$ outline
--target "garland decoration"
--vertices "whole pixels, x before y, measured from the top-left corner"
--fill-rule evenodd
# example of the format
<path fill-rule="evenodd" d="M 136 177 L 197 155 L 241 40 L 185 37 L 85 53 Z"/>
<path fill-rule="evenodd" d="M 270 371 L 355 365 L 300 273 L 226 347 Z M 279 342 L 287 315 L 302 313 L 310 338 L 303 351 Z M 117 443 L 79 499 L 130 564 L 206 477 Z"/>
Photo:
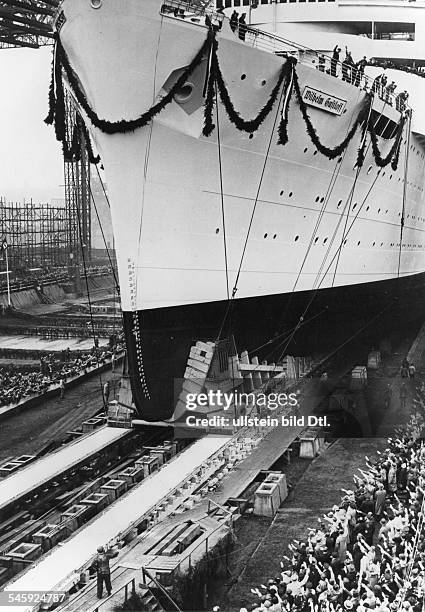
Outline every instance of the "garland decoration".
<path fill-rule="evenodd" d="M 395 152 L 391 162 L 391 168 L 395 171 L 397 170 L 401 148 L 402 140 L 402 134 L 399 139 L 398 145 Z"/>
<path fill-rule="evenodd" d="M 415 75 L 422 78 L 425 78 L 425 73 L 423 69 L 417 68 L 407 65 L 403 65 L 397 64 L 389 60 L 382 60 L 378 58 L 375 58 L 366 63 L 367 66 L 375 67 L 379 67 L 383 69 L 392 69 Z"/>
<path fill-rule="evenodd" d="M 81 124 L 81 128 L 84 138 L 87 150 L 89 162 L 92 164 L 97 165 L 100 161 L 100 155 L 95 156 L 93 150 L 90 135 L 87 128 L 84 123 L 80 116 L 79 117 Z"/>
<path fill-rule="evenodd" d="M 367 117 L 368 108 L 369 106 L 368 97 L 365 98 L 359 113 L 356 119 L 344 140 L 338 145 L 332 149 L 325 146 L 321 142 L 308 114 L 306 105 L 302 97 L 299 84 L 298 77 L 294 70 L 294 87 L 302 115 L 307 127 L 307 133 L 318 151 L 330 160 L 340 156 L 346 148 L 354 136 L 359 126 L 363 124 Z"/>
<path fill-rule="evenodd" d="M 378 146 L 378 136 L 375 130 L 372 120 L 370 120 L 368 128 L 371 138 L 372 150 L 376 165 L 381 168 L 386 167 L 391 161 L 391 166 L 393 170 L 397 169 L 404 125 L 405 125 L 406 117 L 402 115 L 398 124 L 394 142 L 390 150 L 386 156 L 382 157 L 381 153 Z"/>
<path fill-rule="evenodd" d="M 204 136 L 209 137 L 215 129 L 215 125 L 213 121 L 213 113 L 216 97 L 216 92 L 215 81 L 212 75 L 215 68 L 215 60 L 214 45 L 212 45 L 210 50 L 209 65 L 209 71 L 204 108 L 204 124 L 202 132 Z"/>
<path fill-rule="evenodd" d="M 359 127 L 363 127 L 361 144 L 357 156 L 357 166 L 361 167 L 364 163 L 366 148 L 366 132 L 370 133 L 373 156 L 378 167 L 383 167 L 391 163 L 393 170 L 397 168 L 400 152 L 403 128 L 407 117 L 402 116 L 397 127 L 394 143 L 386 156 L 382 157 L 378 145 L 378 137 L 371 119 L 371 106 L 373 100 L 370 93 L 366 95 L 357 117 L 343 141 L 332 149 L 322 143 L 312 123 L 302 96 L 297 73 L 295 69 L 296 59 L 291 57 L 281 66 L 276 83 L 268 99 L 255 118 L 245 120 L 235 108 L 232 101 L 221 70 L 218 55 L 218 44 L 215 28 L 209 28 L 206 39 L 190 64 L 182 73 L 170 90 L 155 104 L 136 119 L 112 121 L 100 118 L 90 105 L 57 34 L 55 36 L 56 43 L 53 51 L 51 77 L 48 96 L 49 110 L 45 122 L 54 125 L 56 137 L 62 144 L 64 158 L 69 161 L 76 161 L 80 159 L 82 146 L 86 146 L 90 163 L 99 163 L 100 157 L 94 155 L 88 130 L 79 114 L 75 116 L 70 146 L 66 138 L 67 127 L 63 75 L 65 75 L 75 98 L 94 126 L 106 134 L 127 133 L 145 126 L 168 105 L 193 72 L 208 55 L 209 61 L 209 70 L 205 97 L 203 135 L 207 137 L 214 131 L 213 112 L 217 92 L 230 121 L 239 130 L 251 134 L 259 128 L 273 109 L 283 84 L 285 93 L 278 130 L 278 144 L 285 145 L 288 141 L 288 125 L 289 105 L 294 89 L 309 137 L 318 151 L 331 160 L 341 155 L 351 141 Z"/>
<path fill-rule="evenodd" d="M 288 141 L 288 131 L 287 133 L 288 123 L 289 109 L 290 101 L 292 96 L 296 59 L 292 57 L 288 57 L 287 61 L 290 63 L 289 72 L 288 70 L 285 86 L 285 94 L 284 103 L 283 103 L 281 120 L 278 127 L 278 139 L 277 144 L 282 145 L 286 145 Z"/>
<path fill-rule="evenodd" d="M 70 64 L 69 60 L 65 51 L 59 38 L 57 38 L 56 49 L 56 64 L 58 67 L 55 72 L 56 76 L 56 90 L 58 90 L 58 81 L 62 84 L 62 79 L 61 70 L 64 70 L 67 80 L 76 99 L 94 126 L 106 134 L 127 133 L 145 126 L 171 102 L 178 91 L 186 82 L 195 69 L 200 64 L 215 38 L 215 32 L 210 28 L 205 41 L 189 66 L 185 69 L 176 82 L 167 94 L 147 111 L 141 114 L 137 119 L 127 120 L 124 119 L 112 122 L 99 117 L 89 104 L 76 75 Z M 63 84 L 59 85 L 63 88 Z"/>
<path fill-rule="evenodd" d="M 243 119 L 235 108 L 229 94 L 220 66 L 218 58 L 218 43 L 214 34 L 212 43 L 210 69 L 208 79 L 207 93 L 204 112 L 204 124 L 203 135 L 208 136 L 212 133 L 214 126 L 212 116 L 212 112 L 214 105 L 214 83 L 216 83 L 221 101 L 225 109 L 231 123 L 233 123 L 238 130 L 246 132 L 250 134 L 258 130 L 271 111 L 277 99 L 280 89 L 285 78 L 288 74 L 291 63 L 287 62 L 281 67 L 277 81 L 266 103 L 255 118 L 247 120 Z"/>
<path fill-rule="evenodd" d="M 357 158 L 355 166 L 360 169 L 363 166 L 366 154 L 366 147 L 368 128 L 369 122 L 372 114 L 372 110 L 374 98 L 373 94 L 369 98 L 370 102 L 369 107 L 367 119 L 364 122 L 362 128 L 362 135 L 360 143 L 360 146 L 358 150 Z"/>
<path fill-rule="evenodd" d="M 51 73 L 49 88 L 48 99 L 48 114 L 44 120 L 46 124 L 51 125 L 53 124 L 55 113 L 55 104 L 56 100 L 55 95 L 55 50 L 56 48 L 54 44 L 52 52 Z"/>

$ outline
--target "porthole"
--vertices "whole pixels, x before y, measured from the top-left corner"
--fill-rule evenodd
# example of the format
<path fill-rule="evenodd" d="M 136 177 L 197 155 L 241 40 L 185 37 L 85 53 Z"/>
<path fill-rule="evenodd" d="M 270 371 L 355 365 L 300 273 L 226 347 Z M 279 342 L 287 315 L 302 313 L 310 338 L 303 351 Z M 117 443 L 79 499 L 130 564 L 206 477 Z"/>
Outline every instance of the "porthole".
<path fill-rule="evenodd" d="M 177 103 L 184 103 L 188 101 L 191 97 L 193 93 L 194 89 L 194 85 L 190 82 L 186 82 L 174 95 L 174 98 Z"/>
<path fill-rule="evenodd" d="M 296 238 L 294 240 L 295 242 L 299 240 L 299 236 L 298 235 L 294 237 Z"/>
<path fill-rule="evenodd" d="M 99 9 L 102 5 L 102 0 L 91 0 L 90 4 L 93 9 Z"/>
<path fill-rule="evenodd" d="M 240 78 L 242 79 L 240 80 L 245 80 L 246 78 L 246 74 L 242 74 Z"/>

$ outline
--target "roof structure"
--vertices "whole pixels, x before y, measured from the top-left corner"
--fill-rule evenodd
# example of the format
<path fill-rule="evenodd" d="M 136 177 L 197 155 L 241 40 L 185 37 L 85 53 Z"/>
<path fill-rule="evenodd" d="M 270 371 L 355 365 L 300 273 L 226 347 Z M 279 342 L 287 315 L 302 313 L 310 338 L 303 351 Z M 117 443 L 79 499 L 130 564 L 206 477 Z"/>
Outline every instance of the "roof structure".
<path fill-rule="evenodd" d="M 60 0 L 0 0 L 0 48 L 26 47 L 33 48 L 38 48 L 44 45 L 52 44 L 53 35 L 52 24 L 52 19 Z"/>

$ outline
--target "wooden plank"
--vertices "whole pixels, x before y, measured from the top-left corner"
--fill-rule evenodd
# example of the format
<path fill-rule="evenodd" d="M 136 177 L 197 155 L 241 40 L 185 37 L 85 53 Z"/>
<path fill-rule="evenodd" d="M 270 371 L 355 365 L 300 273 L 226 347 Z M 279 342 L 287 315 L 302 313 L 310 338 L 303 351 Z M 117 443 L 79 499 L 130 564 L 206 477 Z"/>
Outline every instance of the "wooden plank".
<path fill-rule="evenodd" d="M 211 361 L 211 360 L 213 356 L 213 352 L 211 351 L 202 351 L 204 350 L 197 348 L 199 347 L 192 347 L 190 351 L 190 357 L 195 358 L 201 360 L 206 360 Z"/>
<path fill-rule="evenodd" d="M 188 366 L 193 368 L 197 370 L 199 370 L 205 374 L 208 372 L 209 368 L 209 364 L 208 364 L 193 360 L 194 359 L 189 358 L 187 364 Z"/>
<path fill-rule="evenodd" d="M 214 347 L 215 347 L 215 343 L 211 342 L 206 343 L 202 341 L 197 341 L 195 346 L 201 350 L 208 351 L 206 352 L 211 352 Z"/>
<path fill-rule="evenodd" d="M 275 372 L 277 373 L 282 372 L 286 372 L 286 366 L 273 366 L 269 364 L 265 365 L 246 364 L 239 362 L 239 370 L 242 372 Z"/>

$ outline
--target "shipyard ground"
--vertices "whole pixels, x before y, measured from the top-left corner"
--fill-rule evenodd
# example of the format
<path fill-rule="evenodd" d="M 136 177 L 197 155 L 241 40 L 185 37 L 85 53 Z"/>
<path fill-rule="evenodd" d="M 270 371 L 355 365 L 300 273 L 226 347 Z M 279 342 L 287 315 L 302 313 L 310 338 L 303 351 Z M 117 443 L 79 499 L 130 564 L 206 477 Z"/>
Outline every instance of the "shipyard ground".
<path fill-rule="evenodd" d="M 357 439 L 338 439 L 314 461 L 294 458 L 289 466 L 282 457 L 273 467 L 284 472 L 293 487 L 294 497 L 286 500 L 273 520 L 245 514 L 236 525 L 237 540 L 234 551 L 228 557 L 228 576 L 211 582 L 208 589 L 207 610 L 220 603 L 222 610 L 237 612 L 243 605 L 250 607 L 250 588 L 262 583 L 279 571 L 279 558 L 287 552 L 287 546 L 291 539 L 303 536 L 308 526 L 315 526 L 318 517 L 341 498 L 340 487 L 349 488 L 357 468 L 363 468 L 365 455 L 373 456 L 376 450 L 386 446 L 385 436 L 392 435 L 395 426 L 408 419 L 416 389 L 424 379 L 425 369 L 423 358 L 425 335 L 421 329 L 420 321 L 390 333 L 391 351 L 387 354 L 378 370 L 370 373 L 368 387 L 362 394 L 362 410 L 369 416 L 371 431 L 379 438 Z M 52 398 L 29 410 L 5 420 L 0 431 L 0 458 L 5 460 L 13 455 L 36 452 L 43 446 L 53 441 L 58 441 L 101 407 L 101 390 L 99 376 L 95 375 L 67 391 L 63 400 Z M 406 356 L 417 365 L 417 377 L 408 382 L 408 398 L 401 411 L 399 392 L 402 381 L 399 374 L 401 361 Z M 358 342 L 355 347 L 348 347 L 343 351 L 346 364 L 365 364 L 368 352 L 374 347 Z M 384 391 L 389 383 L 392 389 L 392 396 L 388 408 L 383 404 Z M 115 383 L 120 377 L 120 373 L 102 373 L 102 381 L 111 378 Z M 335 370 L 345 369 L 338 356 Z M 102 612 L 113 610 L 106 602 L 102 606 Z"/>
<path fill-rule="evenodd" d="M 45 400 L 40 404 L 22 412 L 9 417 L 1 423 L 0 432 L 0 459 L 3 463 L 13 456 L 24 454 L 34 454 L 38 452 L 45 446 L 53 442 L 60 443 L 62 439 L 67 438 L 67 432 L 73 431 L 86 419 L 91 417 L 102 409 L 102 400 L 101 383 L 111 380 L 111 399 L 113 399 L 113 390 L 117 385 L 121 376 L 118 372 L 113 373 L 109 370 L 102 373 L 100 380 L 99 375 L 94 375 L 85 381 L 72 388 L 68 389 L 61 401 L 59 395 Z"/>

